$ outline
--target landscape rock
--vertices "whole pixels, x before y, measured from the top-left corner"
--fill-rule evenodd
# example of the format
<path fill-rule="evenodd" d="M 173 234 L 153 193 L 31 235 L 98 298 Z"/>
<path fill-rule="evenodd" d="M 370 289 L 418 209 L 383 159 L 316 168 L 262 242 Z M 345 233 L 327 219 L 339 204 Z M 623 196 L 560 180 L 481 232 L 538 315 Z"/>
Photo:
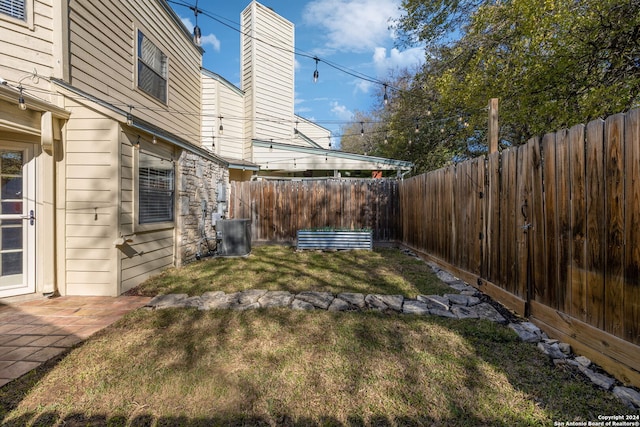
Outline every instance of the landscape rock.
<path fill-rule="evenodd" d="M 559 348 L 557 343 L 550 344 L 540 341 L 537 346 L 539 350 L 553 359 L 563 359 L 567 357 Z"/>
<path fill-rule="evenodd" d="M 456 277 L 449 273 L 443 270 L 440 270 L 436 272 L 436 276 L 442 281 L 448 284 L 449 283 L 455 283 L 459 280 Z"/>
<path fill-rule="evenodd" d="M 579 364 L 584 367 L 589 367 L 591 364 L 591 360 L 586 357 L 582 356 L 577 356 L 576 358 L 575 356 L 575 361 Z"/>
<path fill-rule="evenodd" d="M 541 341 L 543 338 L 542 332 L 537 326 L 530 322 L 523 322 L 521 323 L 511 323 L 507 326 L 513 330 L 514 330 L 521 340 L 525 342 L 534 343 Z"/>
<path fill-rule="evenodd" d="M 238 300 L 239 304 L 244 305 L 249 305 L 258 302 L 259 298 L 266 294 L 267 290 L 254 289 L 246 290 L 239 293 Z"/>
<path fill-rule="evenodd" d="M 356 307 L 361 308 L 366 308 L 365 295 L 360 293 L 340 293 L 336 297 Z"/>
<path fill-rule="evenodd" d="M 285 307 L 289 305 L 292 301 L 294 297 L 290 292 L 286 291 L 268 291 L 261 297 L 260 297 L 258 301 L 261 307 L 267 308 L 270 307 Z"/>
<path fill-rule="evenodd" d="M 301 292 L 296 295 L 296 298 L 311 304 L 316 307 L 326 310 L 330 305 L 333 301 L 334 297 L 332 293 L 326 292 L 318 292 L 304 291 L 306 292 Z"/>
<path fill-rule="evenodd" d="M 640 408 L 640 392 L 630 388 L 621 386 L 617 386 L 613 388 L 613 394 L 623 401 L 628 407 L 633 408 Z"/>
<path fill-rule="evenodd" d="M 423 302 L 414 300 L 405 300 L 401 311 L 405 314 L 424 315 L 430 314 L 428 305 Z"/>
<path fill-rule="evenodd" d="M 564 354 L 569 355 L 571 352 L 571 346 L 567 343 L 559 342 L 561 343 L 558 343 L 559 348 Z"/>
<path fill-rule="evenodd" d="M 212 299 L 217 299 L 226 294 L 222 291 L 208 291 L 210 292 L 205 292 L 201 297 L 202 300 L 205 301 Z"/>
<path fill-rule="evenodd" d="M 587 376 L 593 383 L 606 390 L 610 390 L 613 385 L 614 385 L 615 381 L 614 379 L 606 375 L 595 372 L 590 369 L 583 367 L 579 367 L 581 372 Z"/>
<path fill-rule="evenodd" d="M 476 297 L 472 296 L 457 294 L 445 294 L 444 297 L 448 299 L 452 305 L 453 304 L 468 306 L 472 306 L 476 305 L 480 303 L 480 299 Z"/>
<path fill-rule="evenodd" d="M 173 306 L 173 307 L 180 308 L 200 308 L 204 306 L 204 302 L 200 296 L 196 296 L 187 298 L 177 301 Z"/>
<path fill-rule="evenodd" d="M 426 303 L 430 309 L 434 309 L 449 310 L 450 304 L 449 299 L 445 297 L 437 295 L 418 295 L 417 298 L 418 301 Z"/>
<path fill-rule="evenodd" d="M 253 302 L 255 303 L 245 304 L 239 304 L 233 307 L 235 309 L 241 311 L 246 310 L 250 310 L 257 309 L 261 308 L 259 303 L 257 302 Z"/>
<path fill-rule="evenodd" d="M 340 298 L 335 298 L 326 310 L 335 312 L 339 311 L 350 311 L 353 306 L 351 305 L 346 301 Z M 363 297 L 363 302 L 364 300 L 364 295 Z"/>
<path fill-rule="evenodd" d="M 382 311 L 391 310 L 398 312 L 402 312 L 402 305 L 405 298 L 401 295 L 370 294 L 365 297 L 365 301 L 368 307 L 373 309 Z"/>
<path fill-rule="evenodd" d="M 472 307 L 478 314 L 478 318 L 483 318 L 494 322 L 502 324 L 506 324 L 507 320 L 489 303 L 482 303 Z"/>
<path fill-rule="evenodd" d="M 473 307 L 469 307 L 457 305 L 452 306 L 450 311 L 457 317 L 460 319 L 475 319 L 479 318 L 479 314 Z"/>
<path fill-rule="evenodd" d="M 159 295 L 153 298 L 147 305 L 149 307 L 157 308 L 172 307 L 178 302 L 187 298 L 188 298 L 188 294 L 169 294 L 167 295 Z"/>
<path fill-rule="evenodd" d="M 238 305 L 238 293 L 225 294 L 223 291 L 218 293 L 211 293 L 207 295 L 202 297 L 203 304 L 202 309 L 226 309 L 235 308 L 236 305 Z"/>
<path fill-rule="evenodd" d="M 315 306 L 312 304 L 303 300 L 299 299 L 295 297 L 291 304 L 291 308 L 295 310 L 305 310 L 309 311 L 315 309 Z"/>
<path fill-rule="evenodd" d="M 438 309 L 440 308 L 429 309 L 430 314 L 433 315 L 442 317 L 453 318 L 458 318 L 455 314 L 448 310 Z"/>

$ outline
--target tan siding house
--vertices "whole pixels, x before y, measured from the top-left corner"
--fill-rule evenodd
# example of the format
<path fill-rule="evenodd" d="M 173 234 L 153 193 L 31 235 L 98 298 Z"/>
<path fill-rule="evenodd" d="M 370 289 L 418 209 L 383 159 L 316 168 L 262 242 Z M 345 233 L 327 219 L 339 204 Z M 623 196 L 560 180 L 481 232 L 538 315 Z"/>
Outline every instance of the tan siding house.
<path fill-rule="evenodd" d="M 203 239 L 214 235 L 209 215 L 217 207 L 217 194 L 228 182 L 228 161 L 201 146 L 203 82 L 200 71 L 202 52 L 165 0 L 109 0 L 98 3 L 87 0 L 26 0 L 12 2 L 25 8 L 0 13 L 0 174 L 2 178 L 0 213 L 0 298 L 20 298 L 53 293 L 75 295 L 120 295 L 165 268 L 191 261 L 200 253 Z"/>
<path fill-rule="evenodd" d="M 358 170 L 363 171 L 392 170 L 400 172 L 410 170 L 412 165 L 408 162 L 344 153 L 334 149 L 330 131 L 304 118 L 294 114 L 295 69 L 294 56 L 294 24 L 254 0 L 241 14 L 241 88 L 237 88 L 213 72 L 203 70 L 203 104 L 202 145 L 230 161 L 230 180 L 246 180 L 257 176 L 290 177 L 337 176 L 342 171 Z M 215 131 L 220 123 L 223 116 L 224 136 Z"/>

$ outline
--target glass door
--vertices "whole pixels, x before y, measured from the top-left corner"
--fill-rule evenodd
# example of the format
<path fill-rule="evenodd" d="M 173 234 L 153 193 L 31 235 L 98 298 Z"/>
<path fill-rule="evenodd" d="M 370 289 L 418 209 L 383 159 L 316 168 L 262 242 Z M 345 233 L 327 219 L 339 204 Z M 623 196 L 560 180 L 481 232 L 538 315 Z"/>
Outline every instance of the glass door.
<path fill-rule="evenodd" d="M 10 148 L 0 144 L 0 297 L 6 297 L 35 292 L 35 228 L 36 220 L 34 195 L 35 191 L 35 182 L 32 161 L 32 149 Z"/>

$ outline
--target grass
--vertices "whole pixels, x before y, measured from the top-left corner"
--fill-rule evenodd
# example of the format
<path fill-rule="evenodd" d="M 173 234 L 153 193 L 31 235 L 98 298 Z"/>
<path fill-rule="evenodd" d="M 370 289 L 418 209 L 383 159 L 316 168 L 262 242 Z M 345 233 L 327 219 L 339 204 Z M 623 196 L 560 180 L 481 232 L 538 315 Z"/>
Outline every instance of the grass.
<path fill-rule="evenodd" d="M 255 247 L 249 257 L 208 259 L 177 269 L 171 269 L 147 281 L 135 290 L 137 294 L 150 296 L 173 293 L 184 293 L 195 296 L 211 290 L 234 292 L 249 289 L 284 290 L 292 292 L 308 291 L 349 292 L 399 294 L 409 297 L 414 297 L 419 294 L 457 293 L 442 283 L 425 263 L 392 248 L 381 248 L 374 251 L 341 251 L 333 252 L 311 251 L 296 251 L 293 247 L 277 246 Z"/>
<path fill-rule="evenodd" d="M 538 426 L 553 425 L 553 421 L 596 420 L 599 414 L 632 414 L 612 395 L 596 388 L 573 371 L 557 369 L 533 345 L 519 342 L 511 329 L 485 321 L 443 319 L 425 316 L 387 315 L 371 311 L 358 313 L 304 312 L 279 308 L 251 311 L 176 309 L 132 312 L 113 326 L 102 331 L 58 361 L 53 361 L 0 389 L 0 414 L 6 425 L 130 425 L 139 426 L 282 425 L 341 425 Z M 303 254 L 287 252 L 277 261 L 286 266 L 289 277 L 272 279 L 296 288 L 308 283 L 289 274 L 302 271 L 292 260 L 318 265 L 347 262 L 344 253 Z M 329 275 L 321 290 L 384 289 L 384 280 L 369 286 L 354 278 L 342 287 Z M 416 278 L 405 278 L 398 283 L 388 279 L 393 293 L 420 292 L 425 284 Z M 196 265 L 164 275 L 164 285 L 154 279 L 140 288 L 141 293 L 159 289 L 174 292 L 166 278 L 186 270 L 196 277 Z M 277 286 L 273 282 L 253 283 L 243 277 L 242 283 L 224 285 L 226 290 Z M 383 260 L 374 271 L 399 255 L 387 250 L 365 256 Z M 203 290 L 199 284 L 189 287 L 187 277 L 178 289 L 197 294 Z M 235 271 L 243 259 L 223 260 L 227 271 Z M 402 255 L 410 265 L 401 268 L 411 276 L 418 268 L 411 258 Z M 200 264 L 211 273 L 216 259 Z M 269 258 L 261 250 L 253 254 L 258 259 Z M 352 268 L 345 276 L 357 276 Z M 319 273 L 312 274 L 315 284 Z"/>

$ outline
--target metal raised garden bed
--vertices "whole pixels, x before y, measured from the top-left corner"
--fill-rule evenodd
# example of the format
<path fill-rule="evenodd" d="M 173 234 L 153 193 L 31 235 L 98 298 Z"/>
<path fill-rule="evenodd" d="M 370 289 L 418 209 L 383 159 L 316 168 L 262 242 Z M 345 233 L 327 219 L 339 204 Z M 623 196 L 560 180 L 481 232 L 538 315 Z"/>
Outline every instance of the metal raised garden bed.
<path fill-rule="evenodd" d="M 297 230 L 297 249 L 301 250 L 306 249 L 346 250 L 357 249 L 372 250 L 373 244 L 372 230 Z"/>

